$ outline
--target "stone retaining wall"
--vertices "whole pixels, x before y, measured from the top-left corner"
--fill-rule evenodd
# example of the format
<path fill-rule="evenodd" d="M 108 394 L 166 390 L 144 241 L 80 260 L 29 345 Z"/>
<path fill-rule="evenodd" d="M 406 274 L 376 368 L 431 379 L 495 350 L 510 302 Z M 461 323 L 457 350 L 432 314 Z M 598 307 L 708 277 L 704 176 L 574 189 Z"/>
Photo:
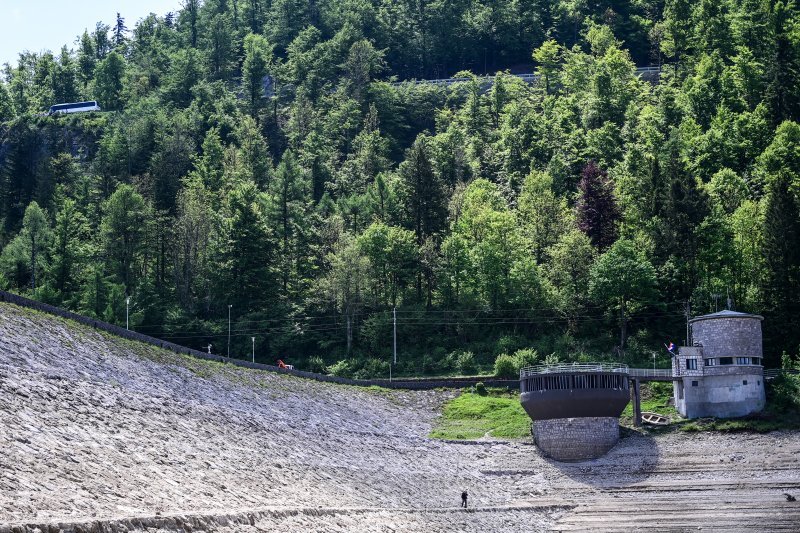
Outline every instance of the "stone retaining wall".
<path fill-rule="evenodd" d="M 202 359 L 227 363 L 242 367 L 286 374 L 319 381 L 366 387 L 375 386 L 398 389 L 424 390 L 438 388 L 465 388 L 482 381 L 487 387 L 509 387 L 513 389 L 519 389 L 519 380 L 498 379 L 478 377 L 471 377 L 447 379 L 433 378 L 402 378 L 391 381 L 387 379 L 359 380 L 295 370 L 281 369 L 276 366 L 263 364 L 206 353 L 146 335 L 95 319 L 78 314 L 47 304 L 4 291 L 0 291 L 0 302 L 5 302 L 72 320 L 96 329 L 110 333 L 116 336 L 144 343 L 175 352 Z"/>
<path fill-rule="evenodd" d="M 583 418 L 568 418 L 533 421 L 534 441 L 544 455 L 553 459 L 567 462 L 588 460 L 598 458 L 604 455 L 616 445 L 619 439 L 619 422 L 617 418 L 611 417 L 587 417 Z"/>

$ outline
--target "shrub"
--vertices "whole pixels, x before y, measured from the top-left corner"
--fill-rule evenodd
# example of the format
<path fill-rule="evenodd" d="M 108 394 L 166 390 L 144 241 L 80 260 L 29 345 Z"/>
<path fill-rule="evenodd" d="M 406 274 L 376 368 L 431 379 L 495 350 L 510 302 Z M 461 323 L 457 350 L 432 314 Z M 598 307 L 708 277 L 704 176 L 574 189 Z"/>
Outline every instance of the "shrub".
<path fill-rule="evenodd" d="M 373 358 L 369 358 L 362 362 L 361 367 L 354 374 L 355 379 L 385 379 L 389 377 L 389 361 Z"/>
<path fill-rule="evenodd" d="M 502 354 L 496 357 L 494 365 L 494 373 L 497 377 L 513 379 L 519 375 L 519 367 L 518 360 L 516 357 L 506 354 Z"/>
<path fill-rule="evenodd" d="M 351 361 L 347 360 L 341 360 L 328 367 L 327 372 L 328 374 L 339 377 L 350 377 L 353 369 Z"/>
<path fill-rule="evenodd" d="M 488 394 L 484 383 L 482 382 L 477 382 L 475 386 L 476 393 L 482 396 L 486 396 Z"/>
<path fill-rule="evenodd" d="M 463 374 L 471 374 L 475 373 L 477 369 L 473 352 L 465 351 L 458 354 L 456 358 L 456 366 L 459 371 Z"/>
<path fill-rule="evenodd" d="M 447 354 L 444 348 L 440 347 L 436 347 L 428 354 L 424 354 L 422 362 L 422 372 L 427 375 L 441 372 L 443 368 L 447 366 L 448 361 Z"/>
<path fill-rule="evenodd" d="M 522 368 L 535 365 L 539 362 L 539 354 L 535 349 L 529 348 L 518 349 L 514 354 L 514 358 L 516 362 L 518 372 Z"/>
<path fill-rule="evenodd" d="M 324 361 L 321 357 L 317 356 L 312 356 L 308 361 L 308 368 L 310 372 L 319 373 L 325 373 L 327 369 Z"/>

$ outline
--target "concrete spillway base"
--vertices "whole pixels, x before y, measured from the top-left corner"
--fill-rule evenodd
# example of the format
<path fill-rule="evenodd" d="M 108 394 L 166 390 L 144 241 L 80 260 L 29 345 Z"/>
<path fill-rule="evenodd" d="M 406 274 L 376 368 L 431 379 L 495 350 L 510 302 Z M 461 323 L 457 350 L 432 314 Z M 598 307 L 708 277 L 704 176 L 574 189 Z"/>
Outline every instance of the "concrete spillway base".
<path fill-rule="evenodd" d="M 533 421 L 533 427 L 534 441 L 544 455 L 553 459 L 566 462 L 588 460 L 598 458 L 604 455 L 614 447 L 619 439 L 619 423 L 616 417 L 587 417 L 585 418 L 568 418 Z"/>

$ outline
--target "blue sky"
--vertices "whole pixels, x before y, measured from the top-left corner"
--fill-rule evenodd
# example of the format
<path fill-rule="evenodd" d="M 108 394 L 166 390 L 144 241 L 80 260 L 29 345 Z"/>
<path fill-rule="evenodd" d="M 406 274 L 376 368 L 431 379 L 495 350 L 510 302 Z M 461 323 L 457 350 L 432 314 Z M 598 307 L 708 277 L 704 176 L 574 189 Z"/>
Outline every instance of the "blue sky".
<path fill-rule="evenodd" d="M 132 29 L 136 21 L 152 12 L 162 15 L 167 12 L 176 10 L 180 5 L 180 0 L 119 0 L 112 2 L 105 0 L 0 0 L 0 65 L 7 62 L 16 63 L 18 53 L 25 50 L 36 52 L 47 50 L 57 52 L 65 44 L 74 49 L 74 40 L 86 29 L 92 30 L 98 20 L 112 26 L 119 11 L 126 21 L 126 25 Z"/>

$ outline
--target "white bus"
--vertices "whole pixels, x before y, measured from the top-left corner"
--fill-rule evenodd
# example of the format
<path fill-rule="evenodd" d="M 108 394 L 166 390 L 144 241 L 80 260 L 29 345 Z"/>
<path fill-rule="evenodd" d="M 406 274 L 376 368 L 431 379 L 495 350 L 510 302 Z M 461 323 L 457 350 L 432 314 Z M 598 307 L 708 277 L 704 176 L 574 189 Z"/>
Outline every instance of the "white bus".
<path fill-rule="evenodd" d="M 96 101 L 88 101 L 86 102 L 70 103 L 54 105 L 50 107 L 48 115 L 61 114 L 66 114 L 97 111 L 102 111 Z"/>

